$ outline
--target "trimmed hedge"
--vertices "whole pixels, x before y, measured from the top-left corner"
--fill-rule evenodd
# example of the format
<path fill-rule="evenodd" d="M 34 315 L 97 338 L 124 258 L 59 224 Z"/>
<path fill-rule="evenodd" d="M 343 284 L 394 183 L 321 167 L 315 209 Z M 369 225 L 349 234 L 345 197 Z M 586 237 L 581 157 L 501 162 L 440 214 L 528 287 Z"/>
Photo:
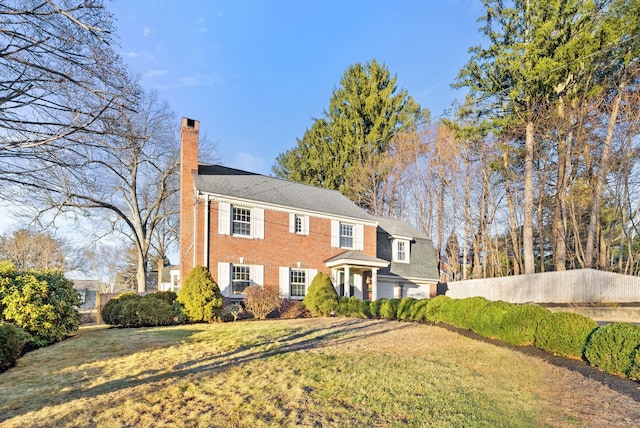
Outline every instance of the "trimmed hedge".
<path fill-rule="evenodd" d="M 481 307 L 475 317 L 472 317 L 473 321 L 471 328 L 471 330 L 483 336 L 496 339 L 502 339 L 505 331 L 509 327 L 505 324 L 504 320 L 509 312 L 512 311 L 515 306 L 514 304 L 501 301 L 494 301 L 488 303 Z"/>
<path fill-rule="evenodd" d="M 536 330 L 534 343 L 536 347 L 556 355 L 578 359 L 582 359 L 584 355 L 584 351 L 589 337 L 597 327 L 597 323 L 589 318 L 575 313 L 565 312 L 557 312 L 546 316 L 540 319 Z"/>
<path fill-rule="evenodd" d="M 30 335 L 21 328 L 9 323 L 0 323 L 0 372 L 4 371 L 14 366 L 16 362 L 20 357 L 25 346 L 31 339 Z"/>
<path fill-rule="evenodd" d="M 167 300 L 166 295 L 162 295 L 158 298 L 155 294 L 140 296 L 134 293 L 124 293 L 119 296 L 108 301 L 103 309 L 101 314 L 104 322 L 111 325 L 128 328 L 140 327 L 163 326 L 171 325 L 185 322 L 186 318 L 180 313 L 178 304 L 170 304 Z"/>
<path fill-rule="evenodd" d="M 412 315 L 411 317 L 413 307 L 417 301 L 415 298 L 408 297 L 406 298 L 402 298 L 399 303 L 396 318 L 399 320 L 412 320 Z"/>
<path fill-rule="evenodd" d="M 536 328 L 539 322 L 542 318 L 550 315 L 552 312 L 545 308 L 535 304 L 520 304 L 513 307 L 507 312 L 502 320 L 503 326 L 500 339 L 510 344 L 522 346 L 534 344 Z"/>
<path fill-rule="evenodd" d="M 416 321 L 427 321 L 427 306 L 429 302 L 429 299 L 421 299 L 412 304 L 410 319 Z"/>
<path fill-rule="evenodd" d="M 456 301 L 445 295 L 439 295 L 429 300 L 426 307 L 426 317 L 428 321 L 436 322 L 442 322 L 452 324 L 451 320 L 453 317 L 451 316 L 452 308 L 456 303 Z"/>
<path fill-rule="evenodd" d="M 634 361 L 640 347 L 640 325 L 636 325 L 628 323 L 615 323 L 599 327 L 591 336 L 585 351 L 585 356 L 590 364 L 608 373 L 626 377 L 637 377 L 636 373 L 639 368 Z"/>
<path fill-rule="evenodd" d="M 490 301 L 483 297 L 470 297 L 463 299 L 454 301 L 451 307 L 450 319 L 449 322 L 457 327 L 471 330 L 476 321 L 476 317 L 480 314 L 482 308 L 486 306 Z"/>
<path fill-rule="evenodd" d="M 380 307 L 380 317 L 388 320 L 392 320 L 396 319 L 399 305 L 400 299 L 393 298 L 395 299 L 386 299 L 382 303 Z"/>

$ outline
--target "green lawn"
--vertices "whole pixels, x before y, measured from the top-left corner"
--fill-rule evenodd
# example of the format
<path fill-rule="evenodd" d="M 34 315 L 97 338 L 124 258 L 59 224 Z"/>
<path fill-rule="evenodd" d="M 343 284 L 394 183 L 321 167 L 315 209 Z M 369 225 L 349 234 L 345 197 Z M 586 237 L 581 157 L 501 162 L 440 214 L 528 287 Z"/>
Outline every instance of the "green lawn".
<path fill-rule="evenodd" d="M 0 427 L 90 426 L 111 427 L 242 427 L 276 426 L 349 427 L 379 426 L 496 427 L 583 426 L 588 424 L 618 422 L 612 414 L 630 404 L 610 390 L 606 392 L 606 414 L 586 414 L 579 406 L 602 407 L 603 395 L 592 397 L 597 391 L 581 377 L 511 350 L 473 340 L 435 326 L 413 323 L 345 319 L 308 319 L 192 325 L 163 328 L 127 329 L 83 328 L 76 336 L 58 344 L 28 354 L 19 360 L 17 367 L 0 375 Z"/>

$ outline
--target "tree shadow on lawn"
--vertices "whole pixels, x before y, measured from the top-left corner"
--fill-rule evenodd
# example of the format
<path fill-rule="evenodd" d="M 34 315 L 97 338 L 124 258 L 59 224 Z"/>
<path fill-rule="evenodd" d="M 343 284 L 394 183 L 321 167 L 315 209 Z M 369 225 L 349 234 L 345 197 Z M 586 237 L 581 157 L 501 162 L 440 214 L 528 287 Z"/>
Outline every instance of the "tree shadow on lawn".
<path fill-rule="evenodd" d="M 594 380 L 614 390 L 631 398 L 635 401 L 640 402 L 640 383 L 632 380 L 614 375 L 604 372 L 582 360 L 577 360 L 553 355 L 533 346 L 520 346 L 514 345 L 495 339 L 487 338 L 469 330 L 459 328 L 449 325 L 441 323 L 433 323 L 427 322 L 426 324 L 440 327 L 459 334 L 469 338 L 512 350 L 526 355 L 540 359 L 558 367 L 561 367 L 579 373 L 585 378 Z"/>
<path fill-rule="evenodd" d="M 25 414 L 79 399 L 90 399 L 147 384 L 169 381 L 178 381 L 186 376 L 206 372 L 219 373 L 229 368 L 259 360 L 303 350 L 313 350 L 338 346 L 364 338 L 368 339 L 387 332 L 411 327 L 411 323 L 390 322 L 355 319 L 340 319 L 330 326 L 298 331 L 286 336 L 277 338 L 277 342 L 271 343 L 266 341 L 242 346 L 232 351 L 220 354 L 214 354 L 180 364 L 168 369 L 150 369 L 131 376 L 113 380 L 88 388 L 82 388 L 81 383 L 88 379 L 78 382 L 78 388 L 63 392 L 47 398 L 39 397 L 38 408 L 22 408 L 8 409 L 0 415 L 0 422 Z M 109 403 L 111 407 L 115 407 L 127 397 L 123 397 Z M 202 330 L 190 330 L 192 335 Z M 158 348 L 152 345 L 149 350 Z M 184 338 L 190 336 L 186 331 Z"/>

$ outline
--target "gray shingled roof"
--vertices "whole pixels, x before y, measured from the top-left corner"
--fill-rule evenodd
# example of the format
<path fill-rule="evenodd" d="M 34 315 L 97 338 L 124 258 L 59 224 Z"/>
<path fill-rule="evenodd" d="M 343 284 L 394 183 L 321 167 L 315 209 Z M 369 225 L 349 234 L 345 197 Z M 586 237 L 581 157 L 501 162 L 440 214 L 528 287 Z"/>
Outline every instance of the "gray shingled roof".
<path fill-rule="evenodd" d="M 339 192 L 244 171 L 218 165 L 205 165 L 201 164 L 194 178 L 197 190 L 208 193 L 233 198 L 238 198 L 301 210 L 372 221 L 376 220 Z"/>
<path fill-rule="evenodd" d="M 391 262 L 387 268 L 380 269 L 379 275 L 386 275 L 397 276 L 407 278 L 417 278 L 435 280 L 439 280 L 439 273 L 434 250 L 432 240 L 423 233 L 409 225 L 399 220 L 376 218 L 379 222 L 377 233 L 377 257 L 387 260 L 392 260 L 392 243 L 390 237 L 391 235 L 409 237 L 413 239 L 410 244 L 410 263 L 403 263 Z"/>
<path fill-rule="evenodd" d="M 384 260 L 376 257 L 374 257 L 358 251 L 345 251 L 325 261 L 325 263 L 329 263 L 334 261 L 345 260 L 353 260 L 360 261 L 366 263 L 388 263 L 388 260 Z"/>

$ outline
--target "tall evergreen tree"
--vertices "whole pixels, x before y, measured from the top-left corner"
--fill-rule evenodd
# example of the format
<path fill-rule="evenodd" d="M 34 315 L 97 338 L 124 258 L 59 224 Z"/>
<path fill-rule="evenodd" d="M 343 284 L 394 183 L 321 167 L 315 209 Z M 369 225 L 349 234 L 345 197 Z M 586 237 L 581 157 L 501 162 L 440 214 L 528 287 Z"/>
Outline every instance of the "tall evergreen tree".
<path fill-rule="evenodd" d="M 379 189 L 372 189 L 356 184 L 363 168 L 376 168 L 375 173 L 383 178 L 387 171 L 371 160 L 379 159 L 388 149 L 392 140 L 397 134 L 415 128 L 425 116 L 420 107 L 406 91 L 398 88 L 396 76 L 391 76 L 388 68 L 374 60 L 367 64 L 356 63 L 345 71 L 338 88 L 334 89 L 329 105 L 322 118 L 316 119 L 314 123 L 297 142 L 297 146 L 278 156 L 272 170 L 276 176 L 287 179 L 337 190 L 367 209 L 371 209 L 368 202 Z M 383 180 L 374 180 L 377 184 Z"/>

